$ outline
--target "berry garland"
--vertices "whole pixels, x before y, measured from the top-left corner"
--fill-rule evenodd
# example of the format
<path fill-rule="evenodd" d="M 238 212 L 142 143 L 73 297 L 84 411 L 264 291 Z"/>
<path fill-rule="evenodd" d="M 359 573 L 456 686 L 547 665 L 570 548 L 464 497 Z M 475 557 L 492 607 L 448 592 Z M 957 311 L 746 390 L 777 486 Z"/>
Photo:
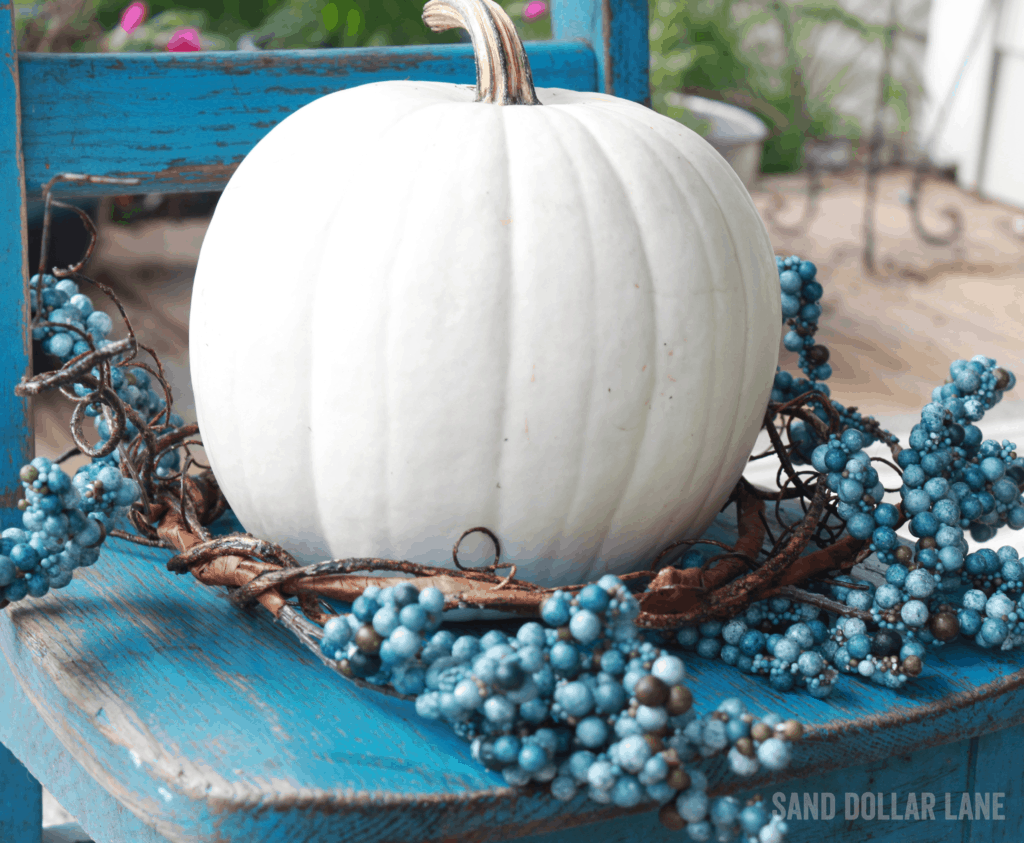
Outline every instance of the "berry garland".
<path fill-rule="evenodd" d="M 984 542 L 1000 527 L 1024 528 L 1024 463 L 1009 442 L 984 441 L 976 422 L 1014 385 L 1015 377 L 984 356 L 954 363 L 911 433 L 906 450 L 873 419 L 830 400 L 828 350 L 815 342 L 823 292 L 813 264 L 794 256 L 778 259 L 786 348 L 798 353 L 802 379 L 778 369 L 765 424 L 780 463 L 780 492 L 764 492 L 742 482 L 735 492 L 741 541 L 712 559 L 693 546 L 669 568 L 598 580 L 590 585 L 556 590 L 515 581 L 517 603 L 508 596 L 515 571 L 500 579 L 498 560 L 489 570 L 463 571 L 459 574 L 390 560 L 341 560 L 300 568 L 283 549 L 247 536 L 212 538 L 205 528 L 226 506 L 211 474 L 188 475 L 196 429 L 171 412 L 171 396 L 155 353 L 139 344 L 126 317 L 127 340 L 110 341 L 111 322 L 75 284 L 82 266 L 35 275 L 30 284 L 34 337 L 63 367 L 18 385 L 19 395 L 57 388 L 77 403 L 71 427 L 79 451 L 94 458 L 71 479 L 52 461 L 38 457 L 21 470 L 23 527 L 0 535 L 0 607 L 68 585 L 76 568 L 93 564 L 107 535 L 180 550 L 167 568 L 234 589 L 236 604 L 257 599 L 333 669 L 357 682 L 414 700 L 417 714 L 444 722 L 471 743 L 473 757 L 513 786 L 542 786 L 565 802 L 582 792 L 595 802 L 630 808 L 645 802 L 661 803 L 661 821 L 692 839 L 779 843 L 787 827 L 758 800 L 708 799 L 702 761 L 723 753 L 737 776 L 785 768 L 803 727 L 770 714 L 757 718 L 737 699 L 724 700 L 712 714 L 696 717 L 682 659 L 664 647 L 667 642 L 767 678 L 778 691 L 802 687 L 815 697 L 827 697 L 840 673 L 856 674 L 895 688 L 921 673 L 926 649 L 965 635 L 984 647 L 1012 648 L 1024 643 L 1024 567 L 1012 547 L 969 553 L 964 531 Z M 479 637 L 441 628 L 444 610 L 469 603 L 535 615 L 511 637 L 495 629 Z M 744 579 L 734 573 L 763 553 L 763 502 L 810 497 L 805 519 L 774 540 L 769 559 Z M 890 504 L 865 449 L 878 440 L 889 445 L 902 476 L 901 503 Z M 365 568 L 410 574 L 421 579 L 371 585 L 354 594 L 345 577 Z M 877 587 L 845 571 L 872 552 L 886 568 L 886 584 Z M 336 615 L 315 596 L 351 598 L 351 611 Z M 92 447 L 80 431 L 83 416 L 94 416 L 99 443 Z M 900 545 L 895 531 L 909 519 L 917 549 Z M 157 370 L 136 360 L 139 348 L 152 354 Z M 281 594 L 298 593 L 303 618 Z M 695 608 L 695 573 L 707 605 Z M 812 538 L 820 550 L 797 559 Z M 295 590 L 304 580 L 320 588 Z"/>
<path fill-rule="evenodd" d="M 573 595 L 557 589 L 541 606 L 541 623 L 530 621 L 520 626 L 514 637 L 493 629 L 479 637 L 439 628 L 445 597 L 437 588 L 418 589 L 407 581 L 383 588 L 370 586 L 352 603 L 351 612 L 331 618 L 324 626 L 319 649 L 340 671 L 415 698 L 415 712 L 425 718 L 446 721 L 457 734 L 471 742 L 473 757 L 517 788 L 532 783 L 546 785 L 557 800 L 570 801 L 582 790 L 595 802 L 629 809 L 645 802 L 662 803 L 660 818 L 669 828 L 686 829 L 691 840 L 741 840 L 780 843 L 787 827 L 756 799 L 745 806 L 731 796 L 710 801 L 700 761 L 724 753 L 734 774 L 748 777 L 761 769 L 782 770 L 790 763 L 790 743 L 803 735 L 800 723 L 773 715 L 755 718 L 737 698 L 726 699 L 709 715 L 696 717 L 682 659 L 657 646 L 649 632 L 646 638 L 634 625 L 640 604 L 618 577 L 607 575 Z"/>
<path fill-rule="evenodd" d="M 799 605 L 782 598 L 756 602 L 728 623 L 711 622 L 678 630 L 677 644 L 706 658 L 719 658 L 744 672 L 767 676 L 772 687 L 781 691 L 804 686 L 814 697 L 828 696 L 839 672 L 858 675 L 895 689 L 921 673 L 926 650 L 965 635 L 982 647 L 1008 649 L 1024 645 L 1024 568 L 1013 546 L 969 552 L 964 530 L 976 541 L 989 541 L 1000 527 L 1024 528 L 1024 459 L 1016 455 L 1014 442 L 985 440 L 977 423 L 1015 383 L 1015 376 L 985 356 L 950 365 L 950 380 L 935 389 L 904 449 L 877 422 L 829 401 L 843 420 L 844 429 L 823 441 L 812 425 L 795 421 L 790 427 L 793 463 L 809 462 L 837 497 L 836 511 L 851 538 L 864 542 L 886 568 L 884 585 L 843 574 L 827 585 L 811 582 L 808 588 L 835 601 L 836 617 L 827 627 L 815 605 Z M 810 391 L 829 397 L 825 381 L 831 374 L 827 351 L 815 343 L 822 290 L 813 264 L 794 256 L 778 260 L 784 317 L 790 328 L 783 341 L 788 350 L 800 352 L 800 367 L 809 378 L 798 380 L 779 370 L 771 399 L 782 404 Z M 902 470 L 901 503 L 883 502 L 885 491 L 865 449 L 879 439 L 894 447 L 897 466 Z M 918 540 L 914 549 L 900 544 L 895 530 L 909 520 L 909 530 Z M 824 421 L 828 418 L 821 404 L 814 413 Z"/>

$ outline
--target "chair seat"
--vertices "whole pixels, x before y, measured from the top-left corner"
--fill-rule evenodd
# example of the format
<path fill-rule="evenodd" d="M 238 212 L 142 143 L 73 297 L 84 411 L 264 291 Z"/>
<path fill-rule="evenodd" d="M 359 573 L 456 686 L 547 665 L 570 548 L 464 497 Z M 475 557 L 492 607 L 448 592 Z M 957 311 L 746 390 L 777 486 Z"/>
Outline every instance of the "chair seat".
<path fill-rule="evenodd" d="M 591 803 L 582 795 L 566 805 L 541 792 L 517 794 L 471 758 L 468 746 L 443 724 L 418 718 L 411 703 L 356 687 L 325 668 L 262 610 L 238 611 L 222 592 L 163 569 L 171 553 L 111 538 L 95 566 L 79 572 L 70 588 L 10 607 L 0 621 L 0 648 L 16 681 L 0 683 L 0 709 L 13 715 L 0 720 L 0 738 L 98 841 L 352 841 L 501 840 L 553 832 L 551 840 L 589 839 L 595 822 L 606 835 L 616 826 L 632 840 L 642 822 L 650 839 L 679 839 L 659 826 L 652 805 L 642 806 L 643 817 L 611 819 L 626 812 Z M 928 746 L 962 740 L 1024 720 L 1024 654 L 988 652 L 982 660 L 971 646 L 954 644 L 930 655 L 924 672 L 906 691 L 896 692 L 845 676 L 827 700 L 771 691 L 766 681 L 691 655 L 687 663 L 698 712 L 710 711 L 725 697 L 738 696 L 761 709 L 800 719 L 809 728 L 784 776 L 763 774 L 742 782 L 729 775 L 720 759 L 709 776 L 715 791 L 761 788 L 788 778 L 821 777 L 823 773 L 917 752 Z M 720 516 L 711 533 L 728 540 L 732 509 Z M 229 516 L 217 525 L 223 531 L 238 528 Z"/>

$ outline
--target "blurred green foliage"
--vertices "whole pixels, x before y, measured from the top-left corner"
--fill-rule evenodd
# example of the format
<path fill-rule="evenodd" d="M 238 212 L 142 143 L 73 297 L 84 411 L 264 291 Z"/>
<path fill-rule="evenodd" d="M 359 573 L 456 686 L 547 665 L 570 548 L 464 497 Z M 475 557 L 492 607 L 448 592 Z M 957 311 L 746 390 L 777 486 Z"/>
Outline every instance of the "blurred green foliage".
<path fill-rule="evenodd" d="M 669 92 L 684 91 L 726 101 L 754 112 L 765 121 L 771 131 L 762 158 L 763 172 L 788 172 L 799 168 L 805 138 L 848 138 L 855 141 L 862 131 L 856 120 L 834 109 L 835 96 L 856 76 L 856 67 L 846 67 L 811 94 L 805 84 L 808 37 L 819 27 L 832 25 L 856 33 L 867 44 L 889 38 L 888 27 L 870 24 L 843 8 L 837 0 L 764 0 L 757 2 L 734 0 L 650 0 L 652 105 L 659 111 L 688 123 L 691 119 L 670 103 Z M 895 79 L 888 80 L 886 103 L 897 112 L 903 132 L 909 120 L 907 88 Z M 783 49 L 776 54 L 751 46 L 754 29 L 772 28 Z"/>

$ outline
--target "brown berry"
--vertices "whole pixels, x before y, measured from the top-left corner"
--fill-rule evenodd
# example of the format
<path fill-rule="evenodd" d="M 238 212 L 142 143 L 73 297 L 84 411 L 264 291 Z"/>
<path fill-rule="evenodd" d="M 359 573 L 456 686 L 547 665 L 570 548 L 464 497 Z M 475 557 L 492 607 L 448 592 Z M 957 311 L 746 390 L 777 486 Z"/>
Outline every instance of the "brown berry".
<path fill-rule="evenodd" d="M 913 559 L 913 552 L 909 546 L 901 545 L 893 552 L 897 562 L 904 565 L 908 565 Z"/>
<path fill-rule="evenodd" d="M 649 674 L 642 677 L 634 686 L 633 695 L 639 703 L 651 707 L 663 706 L 669 697 L 669 688 L 663 681 Z"/>
<path fill-rule="evenodd" d="M 684 829 L 688 823 L 681 817 L 675 807 L 673 800 L 663 805 L 659 812 L 659 819 L 663 826 L 671 830 L 676 831 Z"/>
<path fill-rule="evenodd" d="M 677 767 L 671 771 L 666 778 L 666 783 L 674 790 L 679 791 L 689 788 L 691 781 L 689 774 L 681 767 Z"/>
<path fill-rule="evenodd" d="M 930 535 L 919 539 L 918 542 L 919 549 L 935 549 L 938 547 L 936 539 Z"/>
<path fill-rule="evenodd" d="M 380 646 L 383 640 L 370 624 L 364 624 L 357 632 L 355 638 L 356 645 L 360 651 L 369 655 L 374 655 L 379 652 Z"/>
<path fill-rule="evenodd" d="M 20 469 L 19 476 L 22 482 L 29 483 L 33 483 L 39 476 L 38 470 L 33 466 L 29 464 L 24 466 Z"/>
<path fill-rule="evenodd" d="M 681 762 L 677 750 L 671 747 L 663 751 L 662 755 L 667 764 L 671 767 L 678 766 Z"/>
<path fill-rule="evenodd" d="M 903 660 L 902 667 L 903 672 L 912 677 L 918 676 L 921 672 L 923 667 L 921 659 L 917 656 L 911 655 Z"/>
<path fill-rule="evenodd" d="M 678 716 L 686 713 L 691 707 L 693 703 L 693 699 L 692 692 L 685 685 L 674 685 L 669 690 L 668 698 L 665 706 L 667 713 L 671 716 Z"/>
<path fill-rule="evenodd" d="M 761 742 L 766 740 L 772 736 L 772 732 L 771 728 L 762 722 L 758 722 L 753 725 L 751 729 L 751 738 L 756 741 Z"/>
<path fill-rule="evenodd" d="M 822 345 L 817 344 L 810 347 L 806 353 L 808 360 L 812 365 L 822 365 L 829 360 L 829 352 L 828 348 Z"/>
<path fill-rule="evenodd" d="M 736 741 L 735 746 L 738 752 L 747 757 L 754 757 L 755 751 L 751 738 L 747 737 L 741 737 Z"/>
<path fill-rule="evenodd" d="M 803 734 L 803 727 L 801 723 L 794 719 L 789 719 L 782 722 L 777 728 L 780 733 L 786 740 L 795 741 L 801 738 Z"/>
<path fill-rule="evenodd" d="M 652 755 L 662 751 L 665 747 L 663 740 L 658 735 L 651 733 L 645 733 L 644 738 L 651 751 Z"/>
<path fill-rule="evenodd" d="M 1009 373 L 1000 367 L 994 370 L 993 373 L 996 379 L 995 386 L 997 390 L 1003 390 L 1008 386 L 1010 378 Z"/>
<path fill-rule="evenodd" d="M 941 641 L 949 641 L 954 639 L 959 633 L 959 621 L 957 615 L 950 611 L 941 611 L 933 615 L 929 620 L 929 630 L 934 637 Z"/>

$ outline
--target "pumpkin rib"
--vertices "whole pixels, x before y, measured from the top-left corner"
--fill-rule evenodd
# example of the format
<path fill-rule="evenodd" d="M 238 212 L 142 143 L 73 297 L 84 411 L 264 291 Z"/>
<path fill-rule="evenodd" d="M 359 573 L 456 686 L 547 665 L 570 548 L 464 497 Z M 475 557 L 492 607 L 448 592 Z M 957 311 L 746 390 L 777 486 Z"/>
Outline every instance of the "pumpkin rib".
<path fill-rule="evenodd" d="M 694 479 L 702 465 L 702 458 L 708 451 L 705 444 L 710 426 L 710 419 L 714 382 L 704 381 L 705 393 L 699 397 L 699 403 L 704 409 L 699 444 L 693 450 L 698 456 L 690 462 L 690 472 L 682 485 L 684 491 L 692 487 Z M 667 176 L 672 182 L 678 195 L 685 196 L 690 192 L 680 184 L 675 172 L 655 150 L 653 145 L 645 142 L 639 134 L 635 137 L 648 150 L 650 157 L 660 165 Z M 670 515 L 654 544 L 660 546 L 675 538 L 675 534 L 679 527 L 680 515 L 676 512 L 674 518 Z M 709 270 L 713 270 L 711 256 L 707 250 L 705 237 L 700 237 L 694 241 L 704 256 L 704 263 Z M 719 349 L 717 344 L 711 343 L 711 358 L 706 362 L 709 368 L 714 369 L 717 362 Z M 702 231 L 700 215 L 691 213 L 692 227 Z M 697 520 L 692 512 L 687 511 L 685 520 L 692 523 Z M 614 112 L 610 109 L 603 109 L 608 113 L 614 113 L 616 120 L 624 115 L 620 112 Z M 713 292 L 709 296 L 713 310 L 715 305 Z M 716 324 L 714 309 L 710 323 Z M 683 160 L 688 164 L 692 164 L 684 155 Z M 632 118 L 632 114 L 625 117 Z M 634 119 L 634 123 L 641 122 Z"/>
<path fill-rule="evenodd" d="M 729 451 L 735 450 L 739 444 L 737 432 L 745 433 L 748 426 L 745 419 L 743 425 L 738 424 L 738 418 L 743 396 L 747 395 L 754 384 L 753 380 L 758 369 L 757 362 L 758 347 L 756 343 L 750 343 L 750 330 L 743 330 L 743 340 L 742 366 L 743 382 L 741 390 L 736 393 L 736 407 L 732 415 L 729 439 Z M 719 194 L 711 190 L 703 172 L 698 170 L 696 175 L 704 181 L 724 223 L 724 228 L 729 237 L 730 244 L 738 265 L 742 266 L 741 250 L 737 248 L 736 232 L 732 224 L 732 218 L 722 206 Z M 746 309 L 744 316 L 750 313 L 753 303 L 750 299 L 758 292 L 749 284 L 743 284 L 743 298 Z M 768 379 L 767 384 L 760 386 L 764 395 L 760 410 L 762 418 L 767 405 L 772 380 Z M 728 171 L 740 186 L 739 178 L 728 164 L 723 160 L 719 169 Z M 772 247 L 766 236 L 759 236 L 767 247 L 767 253 L 772 254 Z M 738 478 L 727 477 L 726 484 L 731 490 Z M 763 223 L 757 235 L 766 235 Z M 702 519 L 707 516 L 714 517 L 714 513 L 702 513 Z M 743 324 L 749 326 L 751 321 L 744 317 Z M 750 443 L 750 449 L 756 436 L 756 432 Z M 709 504 L 714 495 L 708 497 Z"/>
<path fill-rule="evenodd" d="M 596 322 L 597 294 L 597 284 L 590 284 L 589 318 L 590 356 L 591 360 L 589 371 L 591 386 L 588 391 L 581 436 L 577 453 L 574 487 L 565 507 L 557 542 L 560 558 L 566 546 L 566 533 L 580 493 L 587 449 L 587 433 L 591 429 L 596 373 L 596 361 L 597 347 L 593 340 Z M 542 111 L 550 130 L 549 135 L 561 150 L 568 164 L 567 170 L 572 173 L 577 190 L 577 198 L 583 210 L 584 226 L 587 236 L 588 251 L 592 254 L 594 241 L 592 220 L 587 211 L 584 195 L 583 181 L 576 167 L 578 159 L 570 153 L 563 139 L 553 127 L 552 119 L 557 120 L 563 112 L 557 109 L 546 109 Z M 591 570 L 598 555 L 595 551 L 589 559 L 579 560 L 580 566 L 587 566 L 587 578 L 591 578 Z"/>
<path fill-rule="evenodd" d="M 237 507 L 247 508 L 251 511 L 259 509 L 253 505 L 250 496 L 250 489 L 254 486 L 259 486 L 259 475 L 263 465 L 259 460 L 238 460 L 230 473 L 239 473 L 243 479 L 241 483 L 234 485 L 232 506 Z M 251 394 L 238 395 L 237 390 L 239 386 L 233 379 L 229 382 L 230 390 L 224 396 L 222 401 L 243 406 L 251 401 Z M 258 522 L 251 528 L 262 531 L 269 529 L 260 512 L 256 516 Z M 315 257 L 309 261 L 307 272 L 314 272 L 319 259 Z M 309 359 L 312 355 L 311 346 L 307 344 L 304 349 L 307 356 L 307 369 Z M 245 358 L 247 352 L 241 347 L 235 354 L 239 357 Z M 308 314 L 311 308 L 307 304 L 303 309 L 304 313 Z M 314 495 L 311 510 L 317 510 Z M 328 222 L 323 222 L 320 227 L 320 231 L 327 227 Z M 200 332 L 196 338 L 198 343 L 203 340 Z M 245 497 L 241 502 L 238 498 L 239 494 Z M 296 412 L 300 411 L 301 407 L 295 407 Z M 258 247 L 251 251 L 258 253 Z M 309 408 L 307 400 L 306 405 L 307 412 Z M 245 237 L 253 236 L 247 233 Z M 320 252 L 324 251 L 321 245 Z M 203 285 L 203 290 L 208 285 Z M 222 471 L 222 475 L 228 472 Z"/>
<path fill-rule="evenodd" d="M 537 214 L 552 187 L 536 164 L 538 149 L 544 152 L 544 168 L 551 168 L 550 157 L 559 162 L 551 181 L 556 182 L 559 202 L 576 194 L 574 174 L 567 172 L 559 155 L 561 149 L 543 109 L 518 109 L 511 111 L 507 126 L 509 147 L 515 151 L 517 196 L 516 220 L 524 220 L 524 230 L 512 301 L 520 320 L 518 336 L 510 334 L 514 356 L 510 406 L 514 408 L 520 451 L 513 450 L 513 472 L 507 492 L 503 489 L 504 509 L 510 516 L 502 519 L 502 528 L 518 534 L 518 544 L 529 546 L 529 558 L 537 563 L 538 575 L 553 584 L 564 582 L 565 563 L 578 557 L 559 554 L 564 538 L 564 514 L 574 493 L 571 467 L 583 445 L 579 437 L 580 417 L 590 400 L 590 383 L 576 364 L 586 359 L 576 352 L 592 339 L 584 329 L 588 271 L 584 265 L 579 274 L 580 284 L 565 285 L 566 279 L 546 273 L 536 260 L 537 238 L 543 238 L 541 248 L 555 256 L 568 253 L 592 265 L 593 259 L 579 246 L 583 239 L 582 222 L 575 209 L 579 202 L 568 199 L 569 213 L 548 221 L 558 230 L 572 233 L 564 247 L 551 229 L 539 229 L 545 214 Z M 529 537 L 518 526 L 523 506 L 533 508 L 535 503 L 517 503 L 527 496 L 546 501 L 542 509 L 532 511 L 539 528 Z M 533 444 L 522 444 L 523 424 L 522 409 L 528 409 Z M 543 361 L 534 384 L 530 358 Z M 564 381 L 569 367 L 576 371 L 575 384 Z M 536 311 L 542 301 L 561 310 Z M 561 470 L 553 474 L 550 459 L 557 460 Z M 571 305 L 562 301 L 564 292 L 571 293 Z M 563 231 L 561 221 L 571 221 Z M 565 383 L 565 390 L 556 389 L 559 383 Z M 565 342 L 572 335 L 578 342 Z M 562 319 L 550 319 L 556 312 Z"/>
<path fill-rule="evenodd" d="M 387 305 L 381 341 L 383 365 L 382 381 L 385 385 L 383 397 L 385 441 L 383 452 L 384 468 L 383 473 L 384 495 L 383 516 L 380 520 L 384 538 L 383 547 L 389 548 L 392 555 L 403 555 L 397 548 L 393 538 L 396 531 L 400 534 L 406 529 L 400 524 L 393 530 L 394 510 L 394 494 L 391 468 L 394 463 L 394 452 L 395 445 L 391 423 L 394 412 L 390 400 L 390 386 L 393 373 L 388 354 L 388 340 L 394 331 L 395 310 Z M 413 193 L 430 169 L 429 157 L 434 149 L 428 144 L 418 145 L 421 165 L 410 169 L 416 175 L 405 184 L 406 196 Z M 401 249 L 396 248 L 391 251 L 388 270 L 382 275 L 386 300 L 390 304 L 394 297 L 395 271 Z M 418 220 L 410 218 L 408 212 L 409 203 L 401 200 L 401 225 L 397 242 L 402 242 L 404 233 L 411 223 L 416 224 Z M 387 133 L 394 131 L 396 127 L 414 114 L 420 114 L 421 108 L 412 113 L 404 115 L 388 127 Z M 442 100 L 432 105 L 447 109 L 459 106 L 459 102 Z M 399 483 L 405 485 L 404 474 L 399 474 Z"/>
<path fill-rule="evenodd" d="M 750 342 L 750 331 L 745 329 L 742 333 L 743 340 L 742 365 L 743 381 L 741 390 L 736 392 L 736 405 L 732 414 L 728 451 L 733 452 L 739 444 L 737 432 L 746 433 L 747 424 L 739 425 L 738 418 L 743 396 L 748 394 L 753 385 L 754 374 L 757 368 L 757 359 L 751 360 L 757 353 L 757 345 Z M 741 251 L 737 246 L 737 240 L 731 217 L 722 206 L 720 194 L 712 190 L 703 171 L 694 168 L 697 176 L 705 185 L 724 224 L 736 264 L 742 267 L 745 262 L 741 256 Z M 758 293 L 752 284 L 742 284 L 743 299 L 745 307 L 742 322 L 745 327 L 750 325 L 749 315 L 754 304 L 750 299 Z M 723 159 L 718 171 L 726 171 L 734 177 L 734 183 L 746 191 L 735 172 Z M 715 512 L 707 513 L 702 509 L 698 522 L 709 516 L 714 517 Z M 731 490 L 738 478 L 728 477 L 726 484 Z M 716 496 L 712 494 L 707 497 L 706 510 Z M 762 223 L 761 229 L 755 229 L 758 235 L 767 234 Z M 762 417 L 767 405 L 767 395 L 765 395 L 764 406 L 761 410 Z M 768 254 L 772 251 L 770 241 L 762 243 L 768 247 Z M 762 390 L 770 392 L 770 381 L 766 390 L 762 385 Z M 758 239 L 768 240 L 760 235 Z"/>
<path fill-rule="evenodd" d="M 394 330 L 394 308 L 390 305 L 394 298 L 394 274 L 400 251 L 395 248 L 388 253 L 387 264 L 378 277 L 383 294 L 384 314 L 376 344 L 380 358 L 380 382 L 386 386 L 380 392 L 379 404 L 381 415 L 380 423 L 384 441 L 377 458 L 379 476 L 366 479 L 379 490 L 374 507 L 375 515 L 367 533 L 363 532 L 363 540 L 372 539 L 373 545 L 394 550 L 392 522 L 392 452 L 394 445 L 391 428 L 394 413 L 390 403 L 390 384 L 393 370 L 388 353 L 388 344 Z M 425 112 L 431 109 L 451 107 L 456 102 L 439 95 L 436 100 L 405 113 L 380 130 L 368 144 L 383 145 L 385 139 L 402 130 L 406 122 L 415 118 L 423 119 Z M 413 176 L 403 186 L 405 194 L 413 191 L 427 169 L 424 164 L 432 149 L 428 143 L 415 147 L 420 154 L 420 166 L 410 166 L 408 170 Z M 408 205 L 400 193 L 392 204 L 397 231 L 401 232 L 417 220 L 409 220 Z M 338 547 L 333 543 L 337 532 L 332 530 L 323 534 L 335 556 L 351 555 L 351 547 Z M 314 483 L 335 483 L 331 477 L 314 469 Z M 331 283 L 329 273 L 324 279 L 324 283 Z M 324 466 L 336 470 L 340 466 Z M 434 122 L 442 122 L 439 115 Z M 371 283 L 366 280 L 353 283 Z"/>
<path fill-rule="evenodd" d="M 728 234 L 731 248 L 737 266 L 741 268 L 744 262 L 740 258 L 740 250 L 737 249 L 735 233 L 732 223 L 732 216 L 722 207 L 719 194 L 711 188 L 704 171 L 697 167 L 691 159 L 684 156 L 682 159 L 702 184 L 718 210 L 725 229 Z M 756 353 L 756 347 L 750 346 L 748 330 L 743 332 L 744 351 L 741 356 L 744 364 L 744 382 L 742 390 L 736 392 L 736 408 L 732 413 L 728 452 L 734 451 L 737 444 L 736 438 L 738 410 L 750 387 L 751 372 L 757 368 L 756 361 L 752 364 L 748 356 Z M 715 489 L 705 496 L 705 502 L 694 520 L 698 523 L 703 523 L 705 519 L 713 518 L 718 507 L 714 502 L 721 494 L 720 489 L 717 494 L 712 493 L 721 486 L 721 471 L 714 483 Z M 720 156 L 707 157 L 712 160 L 719 171 L 732 178 L 733 182 L 745 192 L 746 190 L 733 170 Z M 598 105 L 601 110 L 630 120 L 639 126 L 650 126 L 649 122 L 641 119 L 641 114 L 635 115 L 624 110 L 615 111 L 605 107 L 603 103 Z M 750 306 L 751 290 L 754 285 L 742 284 L 745 309 L 743 325 L 750 325 L 747 317 L 751 311 Z M 660 153 L 655 151 L 654 147 L 641 137 L 641 142 L 647 146 L 664 166 Z M 764 243 L 771 252 L 771 246 L 761 225 Z M 661 131 L 656 129 L 658 136 L 667 142 L 672 143 Z M 730 479 L 725 485 L 731 488 L 736 482 Z M 675 180 L 675 175 L 670 168 L 666 168 Z M 702 429 L 706 434 L 708 427 L 706 423 Z M 770 382 L 765 392 L 770 392 Z M 767 393 L 764 404 L 767 406 Z M 712 307 L 715 305 L 712 295 Z M 755 214 L 757 209 L 752 208 Z"/>
<path fill-rule="evenodd" d="M 650 412 L 643 414 L 643 433 L 637 439 L 629 475 L 618 491 L 618 500 L 602 528 L 602 534 L 597 546 L 596 556 L 587 562 L 587 578 L 593 578 L 593 572 L 598 559 L 608 562 L 605 558 L 607 538 L 612 529 L 618 525 L 619 512 L 636 475 L 640 463 L 639 456 L 643 448 L 650 417 Z M 624 198 L 632 212 L 631 219 L 635 220 L 637 216 L 635 203 L 631 199 L 624 180 L 615 165 L 613 157 L 609 155 L 591 126 L 577 114 L 565 108 L 564 113 L 571 114 L 584 132 L 590 137 L 594 148 L 604 158 L 610 172 L 614 174 Z M 640 226 L 636 224 L 636 241 L 640 247 L 648 286 L 651 294 L 647 298 L 650 304 L 656 337 L 659 332 L 654 280 L 648 243 Z M 653 400 L 654 391 L 657 387 L 657 377 L 653 375 L 650 380 L 651 388 L 648 397 L 648 402 Z M 656 365 L 656 353 L 651 353 L 652 365 Z"/>
<path fill-rule="evenodd" d="M 511 436 L 509 413 L 510 404 L 509 395 L 512 373 L 512 347 L 515 310 L 511 303 L 515 297 L 515 283 L 516 275 L 514 267 L 515 245 L 515 225 L 510 225 L 506 242 L 508 257 L 505 267 L 506 334 L 502 357 L 505 361 L 504 378 L 501 389 L 502 403 L 495 466 L 496 483 L 500 483 L 504 470 L 506 452 L 505 443 Z M 499 156 L 505 163 L 505 178 L 508 194 L 508 219 L 515 220 L 514 209 L 512 167 L 511 157 L 512 149 L 508 138 L 507 111 L 502 107 L 498 112 L 502 141 L 504 145 L 504 155 Z M 503 521 L 503 495 L 495 488 L 491 493 L 494 498 L 495 525 L 499 528 Z"/>
<path fill-rule="evenodd" d="M 326 539 L 329 534 L 325 530 L 324 515 L 319 501 L 323 499 L 315 470 L 310 477 L 313 488 L 313 499 L 316 503 L 310 510 L 321 541 L 329 545 Z M 313 427 L 313 412 L 312 401 L 308 400 L 305 407 L 306 417 L 310 430 L 310 435 L 307 440 L 307 458 L 309 463 L 313 464 L 316 451 L 314 444 L 317 434 Z M 310 385 L 306 395 L 310 396 L 314 395 L 317 376 L 317 356 L 312 354 L 313 340 L 306 344 L 308 356 L 306 362 L 306 367 L 309 377 Z M 311 263 L 313 267 L 322 265 L 327 244 L 327 237 L 321 236 L 316 246 L 319 253 Z M 341 200 L 340 196 L 330 216 L 325 217 L 323 229 L 327 228 Z M 316 288 L 308 306 L 308 311 L 312 313 L 316 304 L 317 290 Z"/>
<path fill-rule="evenodd" d="M 708 195 L 717 209 L 728 236 L 734 262 L 738 267 L 742 267 L 743 262 L 740 258 L 730 220 L 721 206 L 718 193 L 711 188 L 703 172 L 698 167 L 691 167 L 694 173 L 704 186 Z M 705 503 L 698 511 L 697 522 L 701 523 L 714 515 L 719 506 L 716 502 L 721 492 L 718 488 L 721 484 L 722 470 L 717 473 L 714 486 L 705 497 Z M 735 398 L 735 405 L 731 416 L 728 452 L 732 452 L 735 447 L 736 422 L 740 406 L 748 389 L 745 383 L 742 389 L 734 392 Z M 748 326 L 749 300 L 749 284 L 740 284 L 743 290 L 744 310 L 741 321 L 744 326 Z M 749 337 L 749 331 L 742 330 L 743 348 L 742 359 L 746 362 Z M 738 478 L 728 480 L 727 485 L 731 488 Z M 714 319 L 715 324 L 722 324 L 718 318 L 716 309 Z M 731 324 L 733 314 L 729 314 Z M 716 305 L 712 296 L 714 310 Z"/>
<path fill-rule="evenodd" d="M 313 488 L 313 500 L 318 503 L 310 509 L 321 541 L 328 546 L 331 556 L 337 555 L 330 543 L 334 530 L 328 528 L 333 515 L 325 510 L 320 502 L 326 499 L 323 489 L 325 477 L 314 468 L 308 474 Z M 318 464 L 316 439 L 326 433 L 319 428 L 313 429 L 313 410 L 310 402 L 307 419 L 312 433 L 308 440 L 307 464 L 314 467 Z M 306 394 L 311 396 L 316 394 L 319 374 L 317 364 L 330 365 L 330 358 L 324 359 L 311 355 L 306 369 L 309 373 L 309 388 Z M 383 137 L 405 119 L 417 114 L 422 110 L 441 104 L 442 100 L 417 107 L 402 115 L 393 123 L 380 129 L 374 137 L 378 144 Z M 320 254 L 311 264 L 317 268 L 314 273 L 318 278 L 323 279 L 323 267 L 328 239 L 325 235 L 314 239 Z M 325 215 L 322 230 L 327 228 L 332 224 L 339 207 L 346 199 L 344 192 L 340 192 L 329 213 Z M 309 309 L 312 313 L 316 310 L 321 291 L 321 284 L 316 284 Z M 386 483 L 388 475 L 385 462 L 384 478 Z M 387 456 L 385 447 L 384 456 L 386 462 Z M 386 517 L 380 521 L 386 524 Z M 326 435 L 332 435 L 327 430 Z"/>

